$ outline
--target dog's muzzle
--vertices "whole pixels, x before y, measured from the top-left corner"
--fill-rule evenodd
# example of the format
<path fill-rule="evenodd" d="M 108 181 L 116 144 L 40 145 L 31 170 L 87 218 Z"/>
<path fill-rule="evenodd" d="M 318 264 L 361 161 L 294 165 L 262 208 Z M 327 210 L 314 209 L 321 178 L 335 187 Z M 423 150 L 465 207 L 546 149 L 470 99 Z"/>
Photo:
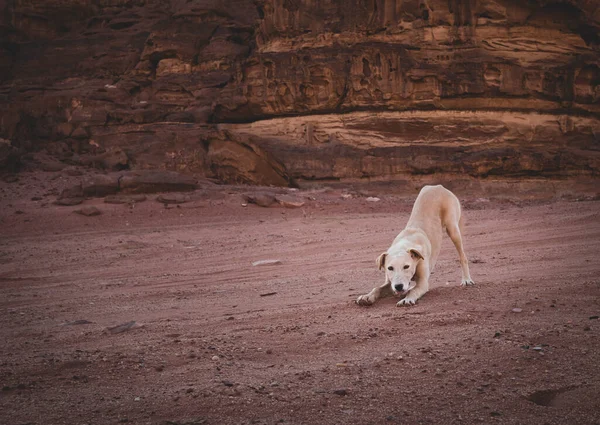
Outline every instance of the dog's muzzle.
<path fill-rule="evenodd" d="M 409 285 L 399 284 L 397 285 L 393 285 L 392 288 L 394 295 L 399 295 L 399 294 L 403 295 L 407 293 L 411 288 L 409 288 Z"/>

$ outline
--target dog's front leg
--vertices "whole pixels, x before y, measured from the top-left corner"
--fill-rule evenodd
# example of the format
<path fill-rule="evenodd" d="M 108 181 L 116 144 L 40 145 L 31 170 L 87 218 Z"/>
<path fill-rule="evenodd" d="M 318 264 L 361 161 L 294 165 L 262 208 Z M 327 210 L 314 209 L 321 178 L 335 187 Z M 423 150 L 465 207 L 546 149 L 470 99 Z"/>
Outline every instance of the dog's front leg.
<path fill-rule="evenodd" d="M 367 294 L 359 296 L 356 301 L 357 305 L 368 306 L 374 304 L 378 299 L 391 296 L 394 294 L 391 288 L 391 284 L 387 281 L 384 285 L 375 288 Z"/>
<path fill-rule="evenodd" d="M 417 269 L 416 284 L 414 288 L 409 291 L 405 297 L 396 304 L 398 306 L 410 306 L 415 304 L 428 290 L 429 284 L 428 280 L 430 275 L 429 268 L 425 263 L 422 267 Z"/>

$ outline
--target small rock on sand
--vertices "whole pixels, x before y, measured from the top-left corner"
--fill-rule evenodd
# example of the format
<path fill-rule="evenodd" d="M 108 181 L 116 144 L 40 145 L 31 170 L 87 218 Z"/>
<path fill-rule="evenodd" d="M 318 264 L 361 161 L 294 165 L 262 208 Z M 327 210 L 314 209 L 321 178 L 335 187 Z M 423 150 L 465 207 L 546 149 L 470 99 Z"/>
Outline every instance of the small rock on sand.
<path fill-rule="evenodd" d="M 64 323 L 63 326 L 72 326 L 77 325 L 92 324 L 93 322 L 83 319 L 79 319 L 81 320 L 77 320 L 69 322 Z"/>
<path fill-rule="evenodd" d="M 280 260 L 276 259 L 270 259 L 268 260 L 262 260 L 256 261 L 252 263 L 253 266 L 272 265 L 279 265 L 283 263 Z"/>
<path fill-rule="evenodd" d="M 96 216 L 101 214 L 101 212 L 97 207 L 93 206 L 85 206 L 85 207 L 75 210 L 74 212 L 81 215 L 88 216 Z"/>
<path fill-rule="evenodd" d="M 277 195 L 275 198 L 278 203 L 284 207 L 289 208 L 298 208 L 304 206 L 305 202 L 301 199 L 297 197 L 288 195 Z"/>
<path fill-rule="evenodd" d="M 276 198 L 272 195 L 267 193 L 254 193 L 252 194 L 246 194 L 242 195 L 246 202 L 255 204 L 262 207 L 270 207 L 276 202 Z"/>
<path fill-rule="evenodd" d="M 366 201 L 369 202 L 379 202 L 380 200 L 380 198 L 374 197 L 370 197 L 366 198 Z"/>

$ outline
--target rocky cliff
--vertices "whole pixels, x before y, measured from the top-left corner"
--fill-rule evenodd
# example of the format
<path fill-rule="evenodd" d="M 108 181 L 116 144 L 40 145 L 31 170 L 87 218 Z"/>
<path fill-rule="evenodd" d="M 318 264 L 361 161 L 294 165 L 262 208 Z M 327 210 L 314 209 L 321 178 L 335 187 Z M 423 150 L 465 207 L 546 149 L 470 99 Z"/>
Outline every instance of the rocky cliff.
<path fill-rule="evenodd" d="M 0 137 L 5 166 L 12 165 L 25 153 L 25 163 L 43 151 L 65 162 L 114 169 L 166 169 L 195 173 L 229 182 L 287 185 L 302 180 L 386 179 L 409 174 L 451 173 L 478 177 L 491 176 L 599 177 L 600 165 L 600 3 L 596 0 L 59 0 L 0 0 Z"/>

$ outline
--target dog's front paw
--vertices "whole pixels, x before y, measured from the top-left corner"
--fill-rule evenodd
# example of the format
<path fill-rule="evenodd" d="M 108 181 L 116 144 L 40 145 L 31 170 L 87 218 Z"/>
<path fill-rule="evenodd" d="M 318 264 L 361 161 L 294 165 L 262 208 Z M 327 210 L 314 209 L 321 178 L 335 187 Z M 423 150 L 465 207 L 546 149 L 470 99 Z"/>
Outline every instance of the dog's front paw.
<path fill-rule="evenodd" d="M 409 297 L 405 297 L 405 298 L 397 302 L 396 306 L 400 307 L 405 306 L 410 306 L 415 305 L 416 301 L 417 300 Z"/>
<path fill-rule="evenodd" d="M 369 306 L 373 304 L 373 302 L 369 297 L 368 295 L 362 295 L 358 297 L 356 301 L 356 304 L 363 306 Z"/>
<path fill-rule="evenodd" d="M 461 284 L 461 286 L 473 286 L 475 284 L 473 280 L 469 278 L 470 279 L 462 279 Z"/>

